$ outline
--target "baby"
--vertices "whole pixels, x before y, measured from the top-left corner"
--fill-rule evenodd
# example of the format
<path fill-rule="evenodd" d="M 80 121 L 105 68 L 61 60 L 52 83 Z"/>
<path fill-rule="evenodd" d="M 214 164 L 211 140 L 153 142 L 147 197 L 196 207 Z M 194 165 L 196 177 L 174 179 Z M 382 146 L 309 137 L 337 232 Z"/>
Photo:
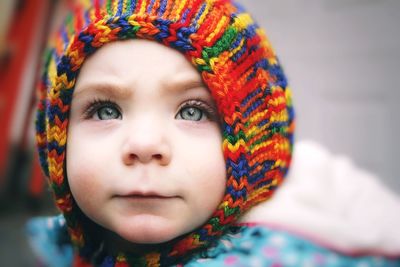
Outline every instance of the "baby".
<path fill-rule="evenodd" d="M 347 266 L 377 260 L 373 257 L 352 258 L 338 254 L 297 236 L 246 221 L 241 217 L 256 205 L 269 199 L 285 177 L 291 162 L 294 124 L 290 90 L 276 56 L 263 32 L 241 6 L 227 0 L 126 0 L 77 3 L 62 28 L 51 41 L 40 87 L 37 120 L 37 140 L 42 167 L 54 193 L 55 203 L 63 215 L 50 219 L 36 219 L 31 222 L 30 231 L 41 229 L 41 239 L 31 238 L 35 248 L 45 266 L 200 266 L 302 266 L 315 259 L 315 266 Z M 321 257 L 332 254 L 337 256 L 331 265 L 321 265 Z M 382 266 L 396 266 L 396 261 L 382 258 Z M 301 255 L 297 261 L 284 256 Z"/>

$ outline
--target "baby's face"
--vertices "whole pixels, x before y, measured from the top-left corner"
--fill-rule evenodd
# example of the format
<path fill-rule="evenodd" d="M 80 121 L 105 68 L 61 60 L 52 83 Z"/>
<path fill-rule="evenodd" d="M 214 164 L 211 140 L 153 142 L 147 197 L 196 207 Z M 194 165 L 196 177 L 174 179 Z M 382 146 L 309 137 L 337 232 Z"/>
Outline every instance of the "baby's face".
<path fill-rule="evenodd" d="M 224 194 L 226 173 L 221 144 L 222 140 L 217 111 L 215 104 L 207 88 L 203 85 L 200 75 L 184 57 L 176 51 L 154 42 L 143 40 L 130 40 L 110 43 L 100 49 L 85 61 L 78 78 L 73 96 L 69 123 L 67 145 L 67 175 L 72 193 L 82 211 L 95 222 L 126 240 L 134 243 L 147 244 L 164 242 L 189 232 L 205 223 L 216 209 Z"/>

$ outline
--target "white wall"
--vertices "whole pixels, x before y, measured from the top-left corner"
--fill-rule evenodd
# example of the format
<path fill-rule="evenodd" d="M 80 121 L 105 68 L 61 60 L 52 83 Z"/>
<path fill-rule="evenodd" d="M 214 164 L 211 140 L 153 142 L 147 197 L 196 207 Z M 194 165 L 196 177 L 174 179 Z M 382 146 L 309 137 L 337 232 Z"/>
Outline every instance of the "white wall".
<path fill-rule="evenodd" d="M 350 155 L 358 165 L 379 175 L 385 183 L 400 193 L 400 179 L 396 177 L 400 172 L 400 141 L 400 113 L 397 108 L 400 97 L 400 17 L 400 1 L 392 0 L 239 0 L 254 16 L 259 23 L 265 28 L 284 67 L 294 94 L 294 102 L 297 113 L 297 139 L 313 139 L 325 145 L 334 153 Z"/>

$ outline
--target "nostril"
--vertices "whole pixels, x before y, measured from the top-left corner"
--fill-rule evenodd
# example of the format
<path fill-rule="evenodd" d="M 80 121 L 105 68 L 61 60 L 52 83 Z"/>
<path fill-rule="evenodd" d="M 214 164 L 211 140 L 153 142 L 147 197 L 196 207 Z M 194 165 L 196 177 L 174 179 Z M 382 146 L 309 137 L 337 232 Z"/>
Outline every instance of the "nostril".
<path fill-rule="evenodd" d="M 170 160 L 171 154 L 169 146 L 162 144 L 161 145 L 157 144 L 149 144 L 134 142 L 127 142 L 122 149 L 122 156 L 123 160 L 126 165 L 132 165 L 139 162 L 142 163 L 148 163 L 152 161 L 158 162 L 158 164 L 164 165 L 168 164 Z"/>
<path fill-rule="evenodd" d="M 161 154 L 157 154 L 153 156 L 155 159 L 160 160 L 162 159 L 162 155 Z"/>
<path fill-rule="evenodd" d="M 135 160 L 136 162 L 138 158 L 137 155 L 133 154 L 128 154 L 124 156 L 124 160 L 125 164 L 130 165 L 134 164 Z"/>
<path fill-rule="evenodd" d="M 129 154 L 129 158 L 130 160 L 134 160 L 138 159 L 138 156 L 135 154 Z"/>
<path fill-rule="evenodd" d="M 160 162 L 164 160 L 164 156 L 161 154 L 155 154 L 151 156 L 148 156 L 144 155 L 140 156 L 134 153 L 129 153 L 125 158 L 125 160 L 126 164 L 131 165 L 139 161 L 145 163 L 151 161 L 151 159 L 158 161 L 160 161 Z"/>

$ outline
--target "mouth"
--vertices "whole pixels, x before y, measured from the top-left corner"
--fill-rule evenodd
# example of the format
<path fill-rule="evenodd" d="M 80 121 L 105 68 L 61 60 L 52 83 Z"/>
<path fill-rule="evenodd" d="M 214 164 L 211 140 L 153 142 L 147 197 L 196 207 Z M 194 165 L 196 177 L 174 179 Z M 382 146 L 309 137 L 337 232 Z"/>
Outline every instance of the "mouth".
<path fill-rule="evenodd" d="M 138 200 L 164 200 L 171 199 L 171 197 L 167 197 L 152 195 L 145 195 L 147 196 L 139 195 L 129 195 L 125 196 L 122 196 L 123 199 Z"/>
<path fill-rule="evenodd" d="M 177 198 L 177 196 L 171 196 L 158 193 L 154 192 L 134 192 L 130 193 L 116 196 L 119 197 L 117 198 L 136 200 L 166 200 L 170 199 Z"/>

